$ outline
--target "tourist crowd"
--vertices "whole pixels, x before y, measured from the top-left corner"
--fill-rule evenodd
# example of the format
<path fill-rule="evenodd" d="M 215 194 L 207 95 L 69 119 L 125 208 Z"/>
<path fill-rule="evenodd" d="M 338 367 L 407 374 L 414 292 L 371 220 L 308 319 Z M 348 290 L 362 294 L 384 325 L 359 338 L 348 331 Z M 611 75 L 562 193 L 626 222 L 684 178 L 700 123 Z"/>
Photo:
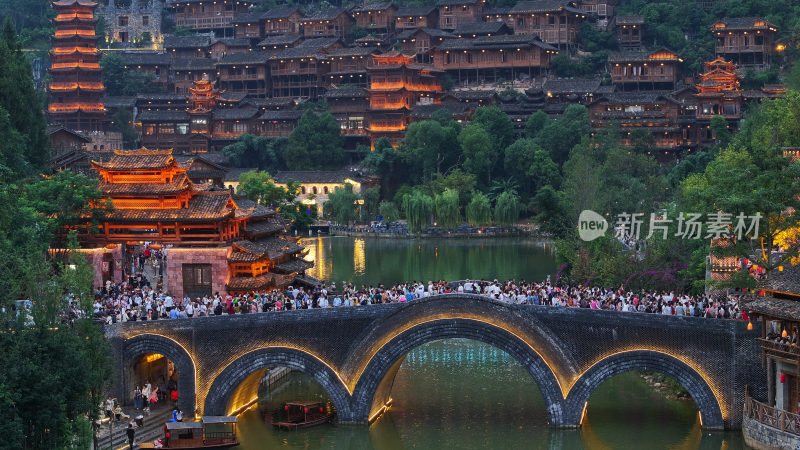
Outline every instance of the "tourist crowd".
<path fill-rule="evenodd" d="M 703 295 L 689 295 L 670 292 L 629 291 L 623 288 L 576 287 L 557 286 L 549 281 L 533 282 L 510 280 L 504 282 L 482 280 L 454 282 L 438 281 L 401 283 L 393 286 L 356 286 L 347 282 L 338 289 L 335 283 L 311 289 L 293 286 L 282 289 L 233 296 L 216 294 L 210 296 L 174 298 L 168 293 L 152 288 L 148 280 L 141 274 L 118 284 L 107 283 L 96 291 L 93 315 L 110 323 L 132 321 L 186 318 L 303 309 L 360 306 L 374 304 L 411 302 L 417 299 L 448 293 L 465 293 L 483 295 L 505 303 L 528 305 L 606 310 L 671 315 L 748 320 L 746 312 L 740 310 L 736 296 L 713 298 Z"/>

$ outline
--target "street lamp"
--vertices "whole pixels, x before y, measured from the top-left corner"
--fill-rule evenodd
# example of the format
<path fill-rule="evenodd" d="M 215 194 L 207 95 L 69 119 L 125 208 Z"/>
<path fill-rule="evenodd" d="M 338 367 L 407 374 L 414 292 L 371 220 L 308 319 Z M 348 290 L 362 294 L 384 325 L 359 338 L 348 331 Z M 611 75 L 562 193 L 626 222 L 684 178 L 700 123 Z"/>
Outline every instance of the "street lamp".
<path fill-rule="evenodd" d="M 365 201 L 362 197 L 355 202 L 359 205 L 358 209 L 359 213 L 359 222 L 362 222 L 362 214 L 361 214 L 364 203 L 365 205 Z"/>

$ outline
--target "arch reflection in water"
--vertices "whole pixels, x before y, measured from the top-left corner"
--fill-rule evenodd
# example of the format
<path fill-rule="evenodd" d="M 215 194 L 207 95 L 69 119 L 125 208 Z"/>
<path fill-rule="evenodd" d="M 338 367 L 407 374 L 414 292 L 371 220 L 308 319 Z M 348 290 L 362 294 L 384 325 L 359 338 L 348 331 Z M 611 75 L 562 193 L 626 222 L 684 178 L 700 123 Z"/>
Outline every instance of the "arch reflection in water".
<path fill-rule="evenodd" d="M 409 448 L 432 449 L 498 449 L 498 443 L 507 448 L 544 449 L 633 449 L 652 448 L 699 449 L 745 449 L 739 431 L 702 433 L 697 418 L 697 409 L 692 402 L 668 400 L 651 389 L 635 372 L 618 375 L 600 386 L 590 398 L 586 421 L 580 430 L 561 430 L 548 428 L 544 401 L 530 374 L 509 355 L 491 346 L 470 340 L 448 339 L 423 345 L 409 353 L 398 371 L 391 394 L 394 401 L 392 408 L 370 427 L 325 425 L 296 432 L 277 432 L 264 424 L 263 413 L 266 404 L 301 398 L 316 398 L 327 395 L 320 385 L 306 375 L 295 373 L 291 375 L 294 385 L 267 397 L 263 395 L 258 405 L 240 416 L 241 450 L 269 448 L 304 449 L 396 449 Z"/>

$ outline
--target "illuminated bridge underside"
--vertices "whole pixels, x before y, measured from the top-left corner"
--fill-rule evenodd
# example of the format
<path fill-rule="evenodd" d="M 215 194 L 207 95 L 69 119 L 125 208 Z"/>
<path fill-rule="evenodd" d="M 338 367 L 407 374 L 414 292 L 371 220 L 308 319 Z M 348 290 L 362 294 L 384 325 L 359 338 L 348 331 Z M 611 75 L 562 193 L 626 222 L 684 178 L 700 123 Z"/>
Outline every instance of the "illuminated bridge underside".
<path fill-rule="evenodd" d="M 758 346 L 753 337 L 761 334 L 759 330 L 747 331 L 745 322 L 560 308 L 509 305 L 470 295 L 444 295 L 403 304 L 305 311 L 297 311 L 111 325 L 107 327 L 117 372 L 125 375 L 138 358 L 149 353 L 160 353 L 172 359 L 179 374 L 179 404 L 184 411 L 197 410 L 200 414 L 223 415 L 239 410 L 255 398 L 258 381 L 267 368 L 287 367 L 312 375 L 328 392 L 342 422 L 366 423 L 385 410 L 397 370 L 408 352 L 426 343 L 447 338 L 466 338 L 484 342 L 510 354 L 528 371 L 539 387 L 547 405 L 550 425 L 568 427 L 578 426 L 590 395 L 609 378 L 630 370 L 649 370 L 664 373 L 682 384 L 696 401 L 705 428 L 738 428 L 741 423 L 741 409 L 747 384 L 754 397 L 765 397 L 757 390 L 766 385 Z M 116 376 L 116 395 L 121 399 L 134 389 L 126 376 Z"/>

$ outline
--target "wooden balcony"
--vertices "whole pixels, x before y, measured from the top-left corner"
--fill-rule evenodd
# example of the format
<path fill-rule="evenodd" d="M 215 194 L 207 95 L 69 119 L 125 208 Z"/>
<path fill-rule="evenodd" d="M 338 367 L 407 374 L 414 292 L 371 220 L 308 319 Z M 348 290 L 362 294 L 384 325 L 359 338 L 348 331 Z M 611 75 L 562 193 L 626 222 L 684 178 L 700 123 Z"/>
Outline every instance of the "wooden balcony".
<path fill-rule="evenodd" d="M 194 16 L 190 17 L 178 16 L 176 19 L 176 26 L 184 26 L 195 29 L 203 29 L 225 27 L 230 27 L 234 16 L 233 12 L 226 11 L 226 12 L 215 13 L 215 15 L 206 17 L 200 17 Z"/>
<path fill-rule="evenodd" d="M 266 77 L 264 73 L 248 74 L 231 74 L 221 73 L 219 77 L 219 81 L 232 81 L 255 80 L 260 80 L 258 79 L 264 80 Z"/>
<path fill-rule="evenodd" d="M 794 413 L 769 406 L 753 399 L 746 394 L 743 412 L 743 415 L 760 423 L 778 430 L 798 436 L 800 436 L 800 415 Z"/>
<path fill-rule="evenodd" d="M 775 354 L 784 357 L 788 357 L 795 360 L 800 359 L 800 347 L 794 344 L 785 344 L 767 339 L 759 338 L 757 339 L 761 344 L 762 348 L 765 352 Z"/>
<path fill-rule="evenodd" d="M 733 46 L 727 45 L 718 45 L 715 47 L 717 53 L 735 53 L 758 52 L 766 52 L 770 50 L 764 45 L 737 45 Z"/>

